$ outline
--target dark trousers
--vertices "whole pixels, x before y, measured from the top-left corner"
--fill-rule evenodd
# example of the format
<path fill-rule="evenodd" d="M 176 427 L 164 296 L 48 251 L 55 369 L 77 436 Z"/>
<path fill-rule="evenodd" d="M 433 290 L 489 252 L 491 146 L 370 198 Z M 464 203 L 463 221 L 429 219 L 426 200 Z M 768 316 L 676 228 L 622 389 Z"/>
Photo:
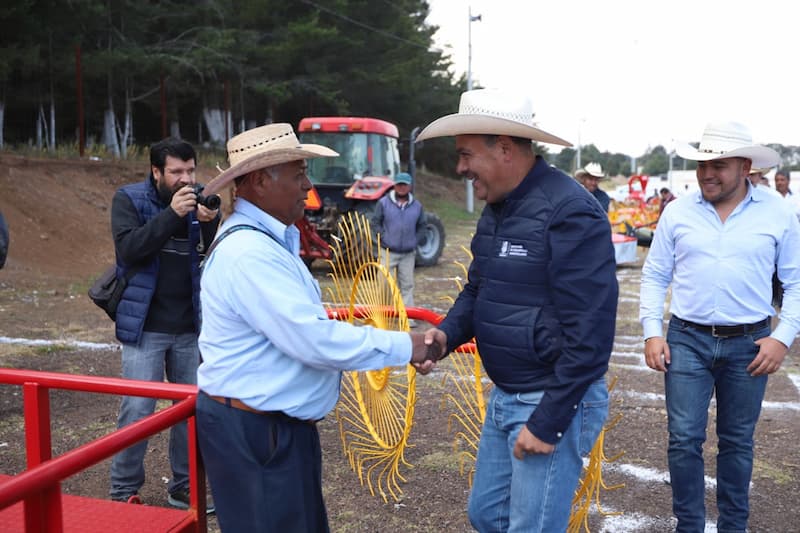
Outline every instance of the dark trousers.
<path fill-rule="evenodd" d="M 315 425 L 281 416 L 255 414 L 219 403 L 200 392 L 197 402 L 197 423 L 199 444 L 215 504 L 221 533 L 283 533 L 287 532 L 310 533 L 325 533 L 329 531 L 321 484 L 321 450 L 318 431 Z"/>

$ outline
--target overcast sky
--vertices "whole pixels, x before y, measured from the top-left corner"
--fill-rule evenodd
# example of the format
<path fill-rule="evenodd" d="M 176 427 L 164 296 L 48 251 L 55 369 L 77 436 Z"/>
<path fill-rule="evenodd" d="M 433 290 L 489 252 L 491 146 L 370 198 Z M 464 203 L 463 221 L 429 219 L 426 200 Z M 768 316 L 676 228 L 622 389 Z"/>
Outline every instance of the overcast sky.
<path fill-rule="evenodd" d="M 789 0 L 549 0 L 428 0 L 432 10 L 427 22 L 441 27 L 435 37 L 437 44 L 452 56 L 457 74 L 467 73 L 469 32 L 471 26 L 473 86 L 509 87 L 530 92 L 539 127 L 575 143 L 596 145 L 600 150 L 639 156 L 650 146 L 662 145 L 671 150 L 676 140 L 697 142 L 709 120 L 736 120 L 750 126 L 756 143 L 777 143 L 800 146 L 800 53 L 800 2 Z M 468 9 L 482 17 L 469 25 Z"/>

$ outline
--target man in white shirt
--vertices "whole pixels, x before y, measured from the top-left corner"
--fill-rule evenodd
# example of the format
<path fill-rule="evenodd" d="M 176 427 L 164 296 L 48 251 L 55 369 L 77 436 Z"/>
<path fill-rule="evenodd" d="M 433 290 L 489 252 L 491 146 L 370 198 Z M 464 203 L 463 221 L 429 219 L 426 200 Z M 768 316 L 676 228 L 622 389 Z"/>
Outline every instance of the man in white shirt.
<path fill-rule="evenodd" d="M 769 374 L 776 373 L 800 327 L 800 223 L 784 201 L 761 187 L 753 188 L 747 178 L 751 167 L 777 166 L 781 158 L 773 149 L 753 144 L 748 128 L 738 123 L 712 123 L 707 126 L 698 148 L 679 145 L 677 153 L 685 159 L 698 161 L 697 177 L 700 190 L 670 203 L 664 210 L 641 274 L 640 319 L 644 330 L 646 363 L 653 369 L 664 373 L 669 436 L 668 456 L 677 532 L 696 532 L 705 530 L 705 493 L 703 451 L 710 398 L 716 396 L 716 427 L 719 440 L 717 462 L 718 531 L 746 531 L 749 514 L 749 490 L 753 461 L 753 436 Z M 776 267 L 785 292 L 780 324 L 771 332 L 771 276 Z M 663 337 L 663 310 L 667 289 L 671 284 L 672 294 L 667 338 Z"/>

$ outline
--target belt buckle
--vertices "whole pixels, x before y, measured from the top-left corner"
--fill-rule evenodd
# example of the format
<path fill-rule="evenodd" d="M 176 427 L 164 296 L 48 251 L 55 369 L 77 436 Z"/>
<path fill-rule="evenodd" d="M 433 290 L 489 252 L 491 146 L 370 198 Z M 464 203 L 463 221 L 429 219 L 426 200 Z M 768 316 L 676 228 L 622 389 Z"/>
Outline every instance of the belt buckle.
<path fill-rule="evenodd" d="M 741 331 L 735 331 L 736 326 L 725 326 L 711 325 L 711 333 L 713 337 L 720 338 L 727 338 L 741 336 L 747 332 L 747 328 L 740 325 Z"/>

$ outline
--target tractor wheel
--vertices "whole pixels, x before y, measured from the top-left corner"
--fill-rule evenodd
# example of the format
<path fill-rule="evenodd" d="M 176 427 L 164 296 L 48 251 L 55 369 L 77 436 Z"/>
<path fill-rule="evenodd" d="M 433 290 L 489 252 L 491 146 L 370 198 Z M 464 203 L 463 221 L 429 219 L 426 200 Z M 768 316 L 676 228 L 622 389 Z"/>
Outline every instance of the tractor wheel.
<path fill-rule="evenodd" d="M 422 236 L 416 250 L 416 266 L 432 266 L 437 264 L 441 256 L 445 243 L 445 229 L 439 217 L 432 212 L 425 212 L 425 226 L 422 232 Z"/>

